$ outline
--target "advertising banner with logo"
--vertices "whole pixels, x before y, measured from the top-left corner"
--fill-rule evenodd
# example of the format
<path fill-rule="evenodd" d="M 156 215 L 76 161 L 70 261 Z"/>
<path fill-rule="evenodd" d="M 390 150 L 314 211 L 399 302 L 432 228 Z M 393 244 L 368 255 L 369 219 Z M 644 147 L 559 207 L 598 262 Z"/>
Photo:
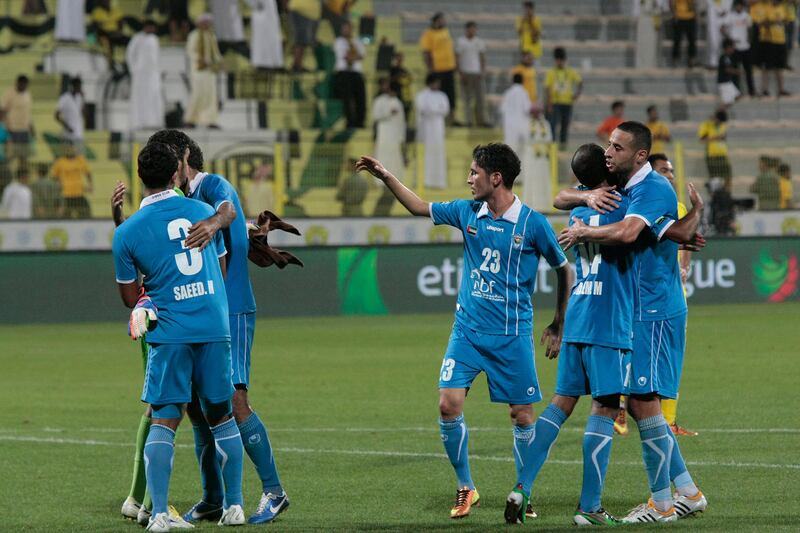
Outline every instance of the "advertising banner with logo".
<path fill-rule="evenodd" d="M 292 249 L 307 265 L 302 269 L 290 266 L 283 270 L 250 268 L 260 316 L 264 317 L 449 312 L 454 310 L 463 268 L 461 244 L 364 247 L 313 247 Z M 106 252 L 86 253 L 41 253 L 7 254 L 0 256 L 0 293 L 7 305 L 0 306 L 0 323 L 120 320 L 123 328 L 128 314 L 119 301 L 114 277 L 112 256 Z M 739 238 L 710 240 L 705 250 L 693 256 L 691 273 L 685 285 L 690 304 L 765 303 L 800 301 L 800 237 L 781 238 Z M 538 269 L 534 308 L 551 308 L 555 301 L 555 275 L 543 261 Z M 470 277 L 470 289 L 492 297 L 493 286 L 478 277 Z"/>

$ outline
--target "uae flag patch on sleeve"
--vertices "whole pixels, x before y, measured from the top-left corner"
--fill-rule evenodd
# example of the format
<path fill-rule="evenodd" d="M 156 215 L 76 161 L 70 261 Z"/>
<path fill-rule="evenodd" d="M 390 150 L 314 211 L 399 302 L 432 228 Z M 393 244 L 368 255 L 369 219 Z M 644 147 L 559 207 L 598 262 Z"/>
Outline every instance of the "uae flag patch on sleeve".
<path fill-rule="evenodd" d="M 473 236 L 477 235 L 478 230 L 477 227 L 470 225 L 468 225 L 467 228 L 467 232 L 468 234 Z"/>

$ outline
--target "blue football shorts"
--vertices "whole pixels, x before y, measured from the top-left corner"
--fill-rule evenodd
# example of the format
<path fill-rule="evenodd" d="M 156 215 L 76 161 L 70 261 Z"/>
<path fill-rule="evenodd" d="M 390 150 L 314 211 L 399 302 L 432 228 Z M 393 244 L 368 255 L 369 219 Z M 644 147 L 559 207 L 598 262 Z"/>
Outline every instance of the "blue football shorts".
<path fill-rule="evenodd" d="M 594 398 L 604 396 L 621 394 L 624 390 L 631 355 L 631 351 L 591 344 L 563 342 L 558 361 L 557 380 L 555 390 L 556 394 L 567 396 L 581 396 L 590 394 Z"/>
<path fill-rule="evenodd" d="M 255 312 L 248 313 L 230 314 L 229 316 L 231 339 L 231 365 L 232 381 L 234 385 L 243 385 L 246 390 L 249 385 L 251 359 L 251 353 L 255 323 Z"/>
<path fill-rule="evenodd" d="M 194 344 L 150 344 L 141 400 L 152 405 L 179 404 L 191 402 L 193 386 L 199 398 L 209 403 L 219 403 L 229 400 L 233 394 L 233 388 L 231 380 L 231 362 L 230 343 L 226 341 Z"/>
<path fill-rule="evenodd" d="M 656 393 L 663 398 L 672 399 L 677 398 L 682 369 L 685 346 L 687 313 L 669 319 L 657 321 L 634 321 L 633 326 L 633 351 L 631 359 L 631 367 L 630 380 L 625 394 L 641 394 Z"/>
<path fill-rule="evenodd" d="M 531 334 L 519 335 L 494 335 L 477 332 L 456 323 L 453 327 L 440 372 L 439 388 L 464 388 L 469 389 L 476 376 L 482 371 L 486 374 L 491 402 L 521 405 L 526 405 L 541 401 L 542 397 L 540 391 L 534 361 L 534 352 Z"/>

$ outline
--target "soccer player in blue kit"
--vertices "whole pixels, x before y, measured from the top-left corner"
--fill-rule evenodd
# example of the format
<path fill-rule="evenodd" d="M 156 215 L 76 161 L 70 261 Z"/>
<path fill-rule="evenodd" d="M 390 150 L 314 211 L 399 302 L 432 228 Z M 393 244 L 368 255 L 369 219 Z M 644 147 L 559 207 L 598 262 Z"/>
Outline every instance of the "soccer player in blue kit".
<path fill-rule="evenodd" d="M 585 243 L 574 247 L 577 280 L 572 289 L 567 309 L 562 346 L 559 358 L 555 395 L 535 424 L 536 439 L 542 439 L 541 453 L 533 458 L 533 477 L 538 473 L 559 433 L 560 425 L 571 415 L 581 395 L 592 394 L 591 413 L 587 421 L 583 441 L 583 481 L 580 500 L 572 521 L 579 525 L 615 525 L 620 523 L 601 506 L 601 496 L 611 451 L 614 418 L 618 412 L 632 346 L 631 335 L 633 312 L 632 294 L 634 289 L 635 257 L 632 247 L 616 247 Z M 596 144 L 584 144 L 575 152 L 571 164 L 573 172 L 586 191 L 606 186 L 613 177 L 606 168 L 604 150 Z M 619 207 L 607 213 L 601 213 L 589 207 L 577 207 L 571 211 L 570 220 L 579 220 L 591 226 L 601 226 L 623 220 L 627 206 L 627 196 L 616 199 Z"/>
<path fill-rule="evenodd" d="M 629 381 L 625 393 L 629 396 L 628 409 L 639 429 L 645 466 L 651 490 L 651 498 L 624 517 L 623 522 L 654 522 L 671 521 L 705 510 L 707 501 L 690 476 L 675 438 L 661 412 L 660 397 L 675 398 L 685 343 L 686 302 L 683 297 L 677 259 L 678 245 L 667 238 L 687 243 L 693 241 L 702 213 L 702 202 L 695 202 L 697 192 L 690 186 L 694 208 L 678 223 L 677 198 L 668 180 L 653 171 L 647 160 L 651 144 L 651 135 L 646 126 L 637 122 L 624 122 L 612 132 L 605 154 L 608 170 L 615 174 L 628 197 L 629 203 L 625 216 L 620 222 L 597 227 L 589 226 L 578 220 L 562 232 L 558 241 L 566 248 L 586 242 L 608 245 L 633 245 L 637 254 L 636 285 L 632 295 L 634 301 L 633 346 Z M 588 201 L 588 192 L 572 191 L 566 197 L 560 194 L 555 207 L 574 207 Z M 670 493 L 670 481 L 675 484 L 676 495 Z"/>
<path fill-rule="evenodd" d="M 508 404 L 514 432 L 514 454 L 518 482 L 508 497 L 504 516 L 508 523 L 524 523 L 533 476 L 531 470 L 533 457 L 541 452 L 541 440 L 534 432 L 532 404 L 541 400 L 533 355 L 532 331 L 533 313 L 531 299 L 541 256 L 555 270 L 558 282 L 555 318 L 542 335 L 548 359 L 557 357 L 560 348 L 565 310 L 573 274 L 546 218 L 523 204 L 511 190 L 520 170 L 520 160 L 506 144 L 493 143 L 475 148 L 467 180 L 474 199 L 428 204 L 407 188 L 375 159 L 364 156 L 357 162 L 356 171 L 366 171 L 382 181 L 408 211 L 415 216 L 430 216 L 435 224 L 448 224 L 462 230 L 464 242 L 464 265 L 452 331 L 440 372 L 439 386 L 440 431 L 445 450 L 455 470 L 458 485 L 455 504 L 450 512 L 451 519 L 466 517 L 480 498 L 471 476 L 468 457 L 468 430 L 463 414 L 465 398 L 473 381 L 481 371 L 486 373 L 491 402 Z"/>
<path fill-rule="evenodd" d="M 179 153 L 184 155 L 184 165 L 188 171 L 176 183 L 189 198 L 199 200 L 213 207 L 215 213 L 210 217 L 195 224 L 190 228 L 186 244 L 190 248 L 202 249 L 218 235 L 222 235 L 227 251 L 225 258 L 227 273 L 225 284 L 228 299 L 231 340 L 232 379 L 235 390 L 233 398 L 233 414 L 241 433 L 245 450 L 255 466 L 262 484 L 262 496 L 256 511 L 249 519 L 249 523 L 263 523 L 272 521 L 289 506 L 289 500 L 281 484 L 266 427 L 250 406 L 247 393 L 250 379 L 250 361 L 255 324 L 256 305 L 248 270 L 248 257 L 249 243 L 245 216 L 237 193 L 233 186 L 220 175 L 203 172 L 204 161 L 201 149 L 190 137 L 178 130 L 162 130 L 152 135 L 148 142 L 162 142 L 170 145 Z M 216 519 L 222 511 L 222 481 L 213 450 L 213 440 L 209 429 L 203 422 L 198 402 L 191 402 L 187 411 L 193 423 L 196 451 L 203 483 L 203 497 L 183 517 L 188 521 Z"/>
<path fill-rule="evenodd" d="M 178 175 L 179 162 L 175 151 L 167 144 L 153 143 L 145 147 L 138 156 L 138 173 L 145 186 L 145 196 L 138 211 L 116 229 L 112 245 L 118 286 L 125 306 L 132 308 L 137 304 L 141 288 L 137 280 L 139 271 L 144 275 L 144 287 L 159 313 L 155 328 L 148 333 L 149 352 L 142 400 L 152 406 L 152 422 L 144 448 L 147 485 L 154 505 L 147 529 L 158 532 L 171 530 L 167 502 L 174 450 L 175 432 L 180 422 L 183 406 L 191 400 L 193 386 L 201 402 L 203 414 L 210 427 L 216 449 L 222 458 L 221 469 L 225 490 L 225 508 L 219 521 L 220 525 L 239 525 L 244 523 L 241 485 L 243 449 L 238 427 L 231 416 L 233 389 L 231 382 L 230 349 L 230 332 L 227 318 L 228 308 L 223 277 L 225 248 L 220 235 L 203 250 L 190 249 L 186 244 L 189 227 L 214 213 L 210 207 L 200 202 L 181 198 L 172 188 Z"/>

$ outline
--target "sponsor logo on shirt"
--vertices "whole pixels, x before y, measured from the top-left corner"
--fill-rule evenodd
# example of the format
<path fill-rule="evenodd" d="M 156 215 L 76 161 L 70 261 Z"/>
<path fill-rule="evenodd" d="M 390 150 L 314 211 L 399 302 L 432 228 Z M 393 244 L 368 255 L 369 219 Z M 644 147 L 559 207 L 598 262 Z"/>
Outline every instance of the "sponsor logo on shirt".
<path fill-rule="evenodd" d="M 478 230 L 477 227 L 471 226 L 473 225 L 468 225 L 467 228 L 467 233 L 472 236 L 478 235 L 477 234 Z"/>
<path fill-rule="evenodd" d="M 487 281 L 483 278 L 478 269 L 473 269 L 470 274 L 470 279 L 472 283 L 472 287 L 471 296 L 497 302 L 504 302 L 505 300 L 504 296 L 494 292 L 496 281 Z"/>
<path fill-rule="evenodd" d="M 493 225 L 488 225 L 486 226 L 488 230 L 496 232 L 500 232 L 502 233 L 504 231 L 502 227 L 492 226 Z"/>

